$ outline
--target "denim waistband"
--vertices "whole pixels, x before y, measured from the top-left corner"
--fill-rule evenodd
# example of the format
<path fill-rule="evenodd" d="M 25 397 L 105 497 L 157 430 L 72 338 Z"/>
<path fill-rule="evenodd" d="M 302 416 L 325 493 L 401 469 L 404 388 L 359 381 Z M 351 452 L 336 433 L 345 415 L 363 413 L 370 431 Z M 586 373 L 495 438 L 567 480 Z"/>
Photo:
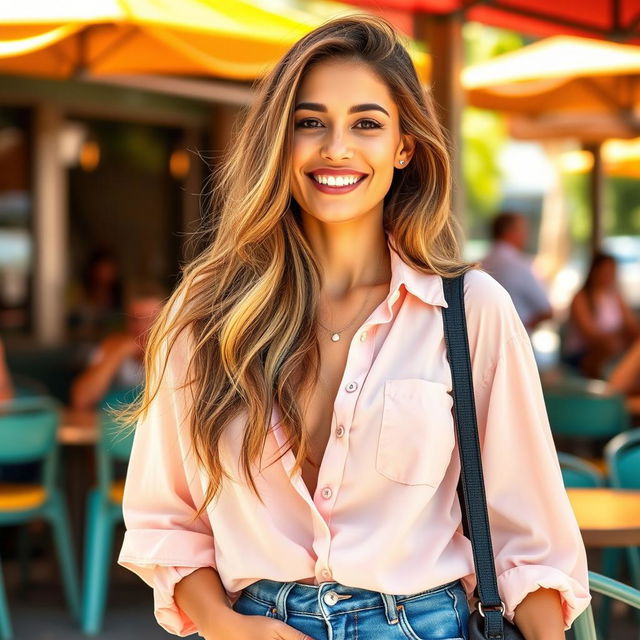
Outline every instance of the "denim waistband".
<path fill-rule="evenodd" d="M 291 611 L 293 606 L 297 612 L 311 614 L 323 611 L 327 615 L 343 614 L 351 611 L 379 607 L 384 607 L 389 622 L 395 622 L 397 618 L 397 605 L 416 597 L 445 595 L 446 589 L 463 588 L 460 578 L 433 588 L 410 594 L 388 594 L 377 591 L 347 586 L 334 581 L 323 582 L 319 585 L 314 585 L 292 581 L 286 582 L 262 579 L 245 587 L 242 591 L 253 598 L 272 607 L 274 612 L 282 619 L 286 620 L 287 610 Z"/>

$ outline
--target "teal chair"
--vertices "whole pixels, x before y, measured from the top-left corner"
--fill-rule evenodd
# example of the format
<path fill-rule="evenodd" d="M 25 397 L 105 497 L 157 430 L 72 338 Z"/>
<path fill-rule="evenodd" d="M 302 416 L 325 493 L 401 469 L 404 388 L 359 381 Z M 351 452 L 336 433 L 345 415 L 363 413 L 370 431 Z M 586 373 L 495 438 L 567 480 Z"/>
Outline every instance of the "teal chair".
<path fill-rule="evenodd" d="M 640 590 L 634 588 L 613 579 L 589 570 L 589 585 L 590 591 L 599 593 L 610 599 L 614 599 L 622 602 L 640 611 Z M 596 631 L 596 627 L 594 622 L 593 611 L 591 605 L 574 621 L 572 627 L 574 634 L 575 640 L 602 640 L 607 636 L 599 635 Z"/>
<path fill-rule="evenodd" d="M 114 469 L 117 462 L 128 462 L 133 442 L 133 430 L 128 429 L 124 434 L 120 426 L 108 412 L 109 407 L 115 408 L 134 400 L 139 387 L 131 389 L 114 391 L 104 399 L 99 410 L 99 420 L 100 434 L 96 447 L 98 483 L 89 493 L 87 506 L 82 613 L 82 628 L 85 634 L 94 635 L 100 632 L 107 602 L 109 578 L 112 556 L 113 533 L 115 526 L 123 521 L 122 502 L 124 487 L 124 478 L 115 478 Z"/>
<path fill-rule="evenodd" d="M 0 464 L 11 464 L 41 461 L 41 477 L 37 483 L 0 483 L 0 526 L 22 524 L 41 518 L 49 522 L 52 526 L 66 599 L 75 620 L 80 621 L 80 592 L 66 507 L 63 496 L 57 485 L 58 459 L 57 431 L 60 419 L 59 404 L 51 398 L 32 397 L 25 401 L 19 399 L 15 402 L 3 404 L 0 408 Z M 12 637 L 12 630 L 5 592 L 0 573 L 0 639 L 6 640 Z"/>
<path fill-rule="evenodd" d="M 566 487 L 604 487 L 606 484 L 606 477 L 602 471 L 593 463 L 572 454 L 561 452 L 557 452 L 565 488 Z"/>
<path fill-rule="evenodd" d="M 590 387 L 599 381 L 584 381 L 582 389 L 578 387 L 577 383 L 544 388 L 544 399 L 551 428 L 553 435 L 595 439 L 612 437 L 631 427 L 631 418 L 625 406 L 625 399 L 623 395 L 611 393 L 590 391 Z"/>
<path fill-rule="evenodd" d="M 596 465 L 589 461 L 574 455 L 562 452 L 557 452 L 565 487 L 603 487 L 607 485 L 608 478 Z M 613 547 L 603 549 L 602 573 L 608 576 L 617 577 L 621 549 Z M 611 608 L 611 599 L 604 597 L 599 614 L 598 626 L 600 634 L 605 637 L 609 624 Z"/>
<path fill-rule="evenodd" d="M 610 483 L 612 487 L 631 489 L 640 489 L 640 431 L 636 428 L 619 434 L 607 443 L 604 450 L 606 460 L 610 470 Z M 628 559 L 631 577 L 635 587 L 640 589 L 640 549 L 636 547 L 627 547 L 626 552 Z"/>

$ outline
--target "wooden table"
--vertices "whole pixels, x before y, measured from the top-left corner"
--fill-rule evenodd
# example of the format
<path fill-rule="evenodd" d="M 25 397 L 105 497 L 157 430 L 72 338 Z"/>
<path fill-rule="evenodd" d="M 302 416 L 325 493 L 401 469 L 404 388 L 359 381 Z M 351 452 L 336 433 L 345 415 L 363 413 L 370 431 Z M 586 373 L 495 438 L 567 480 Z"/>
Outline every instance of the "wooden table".
<path fill-rule="evenodd" d="M 58 429 L 58 442 L 63 445 L 92 445 L 96 443 L 98 436 L 98 415 L 96 409 L 84 409 L 82 410 L 65 407 L 62 411 L 61 423 Z"/>
<path fill-rule="evenodd" d="M 594 547 L 611 547 L 640 546 L 640 490 L 635 490 L 604 488 L 568 488 L 567 492 L 580 528 L 585 546 Z"/>

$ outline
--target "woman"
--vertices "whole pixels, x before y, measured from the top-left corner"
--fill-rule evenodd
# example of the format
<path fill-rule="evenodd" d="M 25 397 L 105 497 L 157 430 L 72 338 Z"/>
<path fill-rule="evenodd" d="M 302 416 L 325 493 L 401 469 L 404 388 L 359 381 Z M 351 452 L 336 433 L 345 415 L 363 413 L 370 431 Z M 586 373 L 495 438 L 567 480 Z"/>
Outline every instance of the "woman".
<path fill-rule="evenodd" d="M 0 403 L 9 402 L 14 399 L 14 390 L 9 368 L 6 361 L 5 350 L 2 339 L 0 337 Z"/>
<path fill-rule="evenodd" d="M 628 412 L 635 417 L 640 418 L 640 338 L 638 338 L 627 352 L 617 363 L 610 373 L 608 380 L 608 384 L 611 390 L 624 394 L 626 397 L 626 405 Z"/>
<path fill-rule="evenodd" d="M 564 358 L 567 363 L 577 367 L 587 377 L 600 378 L 605 375 L 603 368 L 609 364 L 611 360 L 621 356 L 640 334 L 640 325 L 618 289 L 616 281 L 616 261 L 610 254 L 598 253 L 593 258 L 584 284 L 571 302 L 564 351 Z"/>
<path fill-rule="evenodd" d="M 220 171 L 214 198 L 215 230 L 212 245 L 190 265 L 152 332 L 145 359 L 151 388 L 145 391 L 124 493 L 125 538 L 118 562 L 154 586 L 156 619 L 177 636 L 197 631 L 209 640 L 400 638 L 465 638 L 475 578 L 471 545 L 463 534 L 456 490 L 460 471 L 452 417 L 451 378 L 442 330 L 443 278 L 467 271 L 465 291 L 479 424 L 500 590 L 508 615 L 530 639 L 556 640 L 589 603 L 586 554 L 563 486 L 528 336 L 506 292 L 491 277 L 461 261 L 450 214 L 450 163 L 430 94 L 424 91 L 398 34 L 381 18 L 364 15 L 332 20 L 302 38 L 265 78 Z"/>

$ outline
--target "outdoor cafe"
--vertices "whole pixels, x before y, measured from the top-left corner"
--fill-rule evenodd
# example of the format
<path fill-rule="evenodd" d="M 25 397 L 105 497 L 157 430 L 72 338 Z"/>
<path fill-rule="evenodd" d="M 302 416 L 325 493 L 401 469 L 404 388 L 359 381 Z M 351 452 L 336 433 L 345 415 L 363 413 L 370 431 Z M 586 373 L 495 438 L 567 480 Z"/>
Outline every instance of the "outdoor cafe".
<path fill-rule="evenodd" d="M 131 403 L 144 386 L 144 336 L 179 279 L 180 267 L 198 253 L 208 237 L 195 234 L 207 225 L 207 188 L 219 154 L 232 143 L 236 122 L 253 97 L 253 85 L 300 37 L 333 16 L 368 10 L 386 18 L 407 35 L 408 48 L 422 84 L 430 86 L 450 141 L 454 188 L 452 210 L 466 236 L 465 257 L 480 261 L 499 240 L 496 213 L 506 211 L 503 228 L 526 219 L 523 253 L 535 257 L 532 269 L 549 305 L 527 328 L 540 373 L 546 410 L 564 484 L 588 553 L 593 603 L 566 635 L 577 640 L 636 639 L 640 628 L 640 56 L 640 7 L 632 0 L 558 0 L 552 4 L 518 0 L 500 2 L 355 0 L 349 4 L 295 0 L 252 2 L 176 0 L 161 3 L 97 1 L 63 7 L 36 0 L 0 7 L 0 640 L 33 637 L 50 622 L 38 616 L 38 596 L 31 597 L 30 567 L 50 566 L 48 611 L 56 611 L 52 637 L 121 636 L 134 618 L 137 637 L 169 637 L 154 629 L 148 604 L 131 607 L 116 628 L 117 591 L 128 579 L 114 561 L 123 533 L 122 499 L 134 431 L 123 431 L 110 410 Z M 623 307 L 589 311 L 587 283 L 608 276 Z M 620 322 L 619 335 L 588 343 L 598 322 Z"/>

